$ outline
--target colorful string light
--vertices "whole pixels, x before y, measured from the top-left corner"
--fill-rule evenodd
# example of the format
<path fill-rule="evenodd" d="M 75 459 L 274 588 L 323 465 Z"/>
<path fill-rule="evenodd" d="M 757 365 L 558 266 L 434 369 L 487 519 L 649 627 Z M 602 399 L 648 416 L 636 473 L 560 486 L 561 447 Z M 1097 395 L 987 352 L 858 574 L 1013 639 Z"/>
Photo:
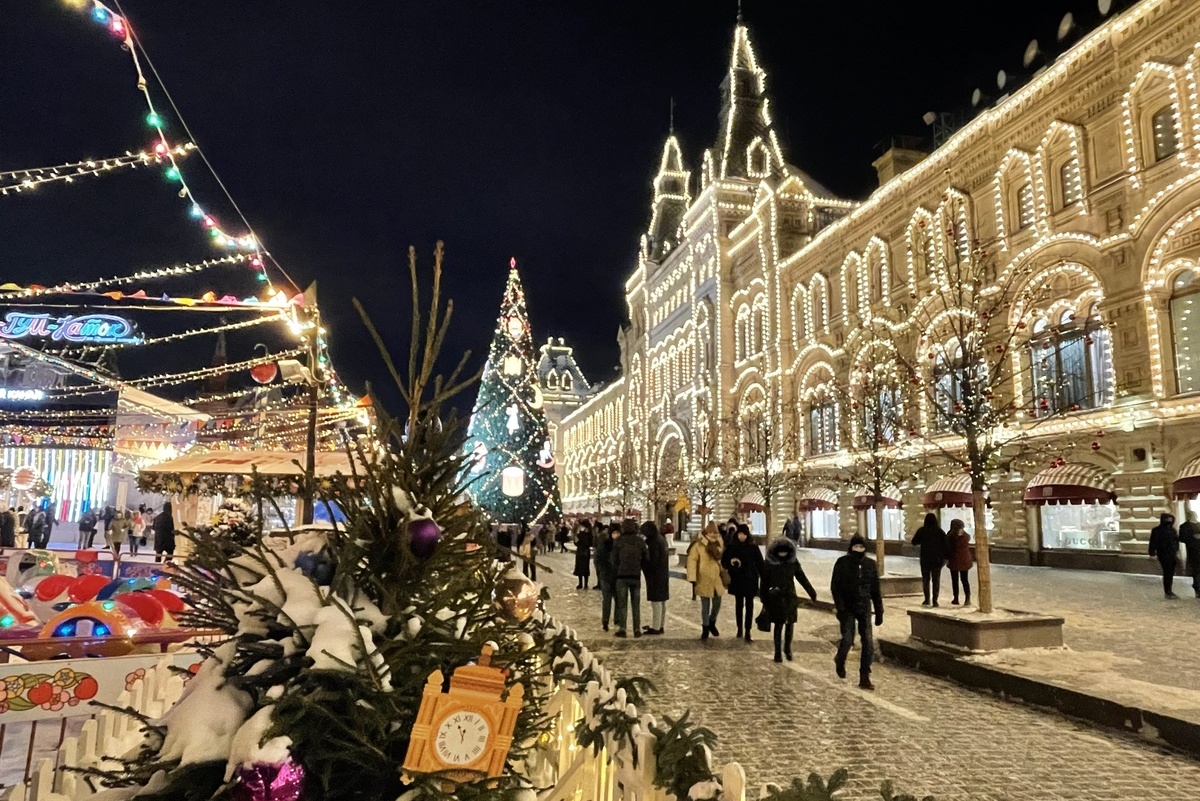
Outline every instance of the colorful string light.
<path fill-rule="evenodd" d="M 71 183 L 78 177 L 99 176 L 116 170 L 129 169 L 162 163 L 166 156 L 155 151 L 144 151 L 136 153 L 128 152 L 121 156 L 75 162 L 53 167 L 32 168 L 0 172 L 0 196 L 31 191 L 45 184 L 58 182 Z M 171 155 L 182 159 L 196 148 L 192 143 L 185 143 L 171 148 Z"/>

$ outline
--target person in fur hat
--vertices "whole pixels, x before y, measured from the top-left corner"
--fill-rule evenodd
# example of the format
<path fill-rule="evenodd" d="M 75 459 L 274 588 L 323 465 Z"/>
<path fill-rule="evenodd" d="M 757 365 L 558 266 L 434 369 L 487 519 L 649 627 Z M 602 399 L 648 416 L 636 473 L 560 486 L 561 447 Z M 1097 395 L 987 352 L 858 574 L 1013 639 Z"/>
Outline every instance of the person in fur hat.
<path fill-rule="evenodd" d="M 761 578 L 761 596 L 766 614 L 773 626 L 776 662 L 781 662 L 784 655 L 790 662 L 792 658 L 791 646 L 794 624 L 797 619 L 798 599 L 794 582 L 799 582 L 812 601 L 816 601 L 816 592 L 798 562 L 796 544 L 789 539 L 781 538 L 771 543 L 767 550 Z"/>

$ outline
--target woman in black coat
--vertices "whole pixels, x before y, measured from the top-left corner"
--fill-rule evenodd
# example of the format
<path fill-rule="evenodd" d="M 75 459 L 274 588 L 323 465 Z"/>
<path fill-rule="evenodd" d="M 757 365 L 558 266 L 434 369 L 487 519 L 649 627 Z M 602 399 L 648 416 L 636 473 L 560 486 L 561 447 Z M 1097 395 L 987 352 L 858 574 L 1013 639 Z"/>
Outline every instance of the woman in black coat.
<path fill-rule="evenodd" d="M 573 573 L 577 578 L 577 589 L 587 589 L 590 581 L 593 540 L 590 522 L 585 520 L 580 525 L 576 538 L 575 564 Z"/>
<path fill-rule="evenodd" d="M 644 633 L 648 635 L 660 635 L 664 634 L 666 603 L 669 599 L 669 553 L 666 539 L 653 522 L 647 521 L 640 526 L 640 533 L 645 538 L 647 546 L 647 556 L 643 571 L 646 581 L 647 599 L 650 603 L 652 614 L 652 624 L 644 628 Z"/>
<path fill-rule="evenodd" d="M 155 561 L 162 562 L 165 554 L 166 562 L 171 562 L 175 548 L 175 540 L 172 504 L 167 500 L 160 513 L 154 518 L 152 525 L 154 537 Z"/>
<path fill-rule="evenodd" d="M 1176 529 L 1174 516 L 1168 513 L 1163 513 L 1160 517 L 1160 524 L 1152 529 L 1149 541 L 1149 556 L 1158 558 L 1162 571 L 1164 595 L 1169 599 L 1177 598 L 1173 592 L 1173 578 L 1176 570 L 1179 541 L 1179 534 Z"/>
<path fill-rule="evenodd" d="M 746 524 L 737 524 L 736 531 L 722 555 L 722 565 L 730 577 L 728 592 L 735 597 L 735 613 L 738 629 L 737 636 L 748 642 L 752 641 L 751 635 L 754 617 L 754 597 L 758 594 L 760 579 L 763 567 L 763 557 L 758 547 L 752 540 L 749 528 Z"/>
<path fill-rule="evenodd" d="M 816 601 L 816 592 L 798 562 L 796 544 L 788 539 L 782 538 L 773 542 L 768 548 L 761 575 L 761 595 L 766 615 L 774 626 L 775 662 L 782 662 L 781 650 L 788 660 L 792 659 L 791 646 L 794 624 L 797 619 L 798 603 L 795 582 L 799 581 L 811 600 Z"/>
<path fill-rule="evenodd" d="M 919 560 L 921 569 L 924 598 L 923 605 L 938 607 L 941 574 L 949 556 L 950 550 L 948 535 L 940 526 L 937 516 L 932 513 L 927 513 L 923 524 L 914 535 L 911 543 L 920 548 Z"/>

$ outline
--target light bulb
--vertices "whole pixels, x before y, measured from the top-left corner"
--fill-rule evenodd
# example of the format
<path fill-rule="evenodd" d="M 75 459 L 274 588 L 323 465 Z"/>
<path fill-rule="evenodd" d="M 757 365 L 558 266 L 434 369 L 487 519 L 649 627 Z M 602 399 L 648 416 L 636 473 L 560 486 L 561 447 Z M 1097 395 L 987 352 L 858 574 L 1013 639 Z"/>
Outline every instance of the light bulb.
<path fill-rule="evenodd" d="M 157 128 L 161 127 L 163 123 L 162 118 L 155 112 L 151 111 L 146 117 L 146 121 L 149 126 Z"/>

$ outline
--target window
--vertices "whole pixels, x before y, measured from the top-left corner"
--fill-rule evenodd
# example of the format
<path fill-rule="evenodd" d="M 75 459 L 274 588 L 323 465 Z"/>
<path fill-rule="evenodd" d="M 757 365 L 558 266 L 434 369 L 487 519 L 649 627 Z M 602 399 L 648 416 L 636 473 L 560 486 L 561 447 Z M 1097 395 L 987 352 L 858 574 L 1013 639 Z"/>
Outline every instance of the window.
<path fill-rule="evenodd" d="M 891 444 L 896 441 L 898 423 L 901 403 L 899 391 L 891 387 L 880 387 L 876 398 L 863 400 L 862 437 L 863 446 L 869 448 L 874 445 Z"/>
<path fill-rule="evenodd" d="M 561 380 L 560 386 L 563 391 L 572 391 L 572 376 L 568 373 L 564 373 Z"/>
<path fill-rule="evenodd" d="M 814 333 L 828 332 L 828 301 L 826 285 L 822 276 L 818 280 L 814 280 L 811 293 L 812 301 Z"/>
<path fill-rule="evenodd" d="M 961 346 L 957 346 L 952 355 L 945 352 L 938 356 L 933 373 L 934 397 L 934 417 L 933 424 L 936 431 L 960 433 L 958 421 L 964 403 L 972 394 L 972 383 L 967 371 Z"/>
<path fill-rule="evenodd" d="M 1084 199 L 1081 171 L 1078 159 L 1073 158 L 1063 163 L 1060 169 L 1060 179 L 1062 203 L 1062 207 L 1065 208 L 1080 202 Z"/>
<path fill-rule="evenodd" d="M 1027 182 L 1020 187 L 1017 192 L 1017 211 L 1018 229 L 1024 230 L 1034 224 L 1035 218 L 1035 198 L 1032 184 Z"/>
<path fill-rule="evenodd" d="M 1175 360 L 1175 368 L 1178 394 L 1200 391 L 1200 283 L 1192 270 L 1185 270 L 1176 277 L 1173 283 L 1170 304 L 1170 311 Z"/>
<path fill-rule="evenodd" d="M 815 455 L 831 453 L 838 449 L 838 410 L 836 401 L 826 398 L 822 398 L 812 403 L 809 410 L 809 424 L 808 439 L 810 455 Z"/>
<path fill-rule="evenodd" d="M 1154 159 L 1156 163 L 1164 160 L 1174 155 L 1178 149 L 1178 140 L 1173 105 L 1168 105 L 1161 108 L 1152 115 L 1151 119 Z"/>
<path fill-rule="evenodd" d="M 558 379 L 557 375 L 554 371 L 550 371 L 546 377 L 546 387 L 553 389 L 558 387 Z"/>
<path fill-rule="evenodd" d="M 1064 312 L 1055 325 L 1044 319 L 1034 325 L 1034 335 L 1030 342 L 1030 354 L 1037 411 L 1042 416 L 1062 412 L 1101 406 L 1111 400 L 1111 345 L 1109 331 L 1093 319 L 1079 324 L 1071 312 Z"/>

